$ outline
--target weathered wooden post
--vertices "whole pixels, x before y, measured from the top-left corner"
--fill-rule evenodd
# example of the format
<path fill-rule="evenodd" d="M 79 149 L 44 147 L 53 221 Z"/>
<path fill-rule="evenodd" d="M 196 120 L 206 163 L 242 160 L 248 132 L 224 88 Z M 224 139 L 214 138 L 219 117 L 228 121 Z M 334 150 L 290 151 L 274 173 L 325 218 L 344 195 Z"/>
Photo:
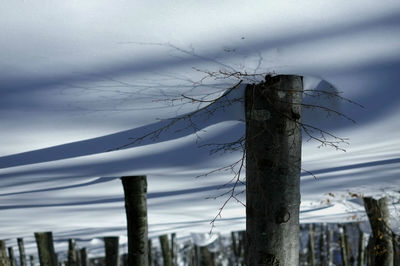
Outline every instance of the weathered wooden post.
<path fill-rule="evenodd" d="M 121 178 L 124 190 L 125 198 L 125 205 L 127 220 L 128 250 L 128 265 L 148 266 L 148 235 L 147 212 L 147 181 L 146 176 L 127 176 Z"/>
<path fill-rule="evenodd" d="M 77 259 L 75 249 L 75 240 L 73 239 L 69 239 L 68 242 L 68 266 L 76 266 L 77 264 Z"/>
<path fill-rule="evenodd" d="M 328 245 L 328 265 L 333 265 L 333 233 L 334 233 L 333 229 L 328 226 L 328 235 L 327 239 Z"/>
<path fill-rule="evenodd" d="M 215 265 L 212 260 L 212 257 L 210 252 L 209 251 L 207 246 L 203 246 L 199 248 L 200 252 L 200 262 L 199 266 L 211 266 Z"/>
<path fill-rule="evenodd" d="M 235 264 L 236 263 L 238 263 L 239 257 L 238 246 L 236 234 L 233 230 L 231 233 L 232 249 L 234 257 Z"/>
<path fill-rule="evenodd" d="M 107 266 L 118 266 L 119 264 L 119 237 L 115 237 L 111 236 L 109 237 L 104 237 L 105 249 L 105 262 Z"/>
<path fill-rule="evenodd" d="M 35 265 L 34 258 L 34 256 L 32 255 L 29 256 L 30 260 L 30 265 L 33 266 Z"/>
<path fill-rule="evenodd" d="M 372 265 L 387 266 L 392 266 L 394 258 L 393 257 L 393 249 L 392 234 L 390 220 L 390 216 L 388 206 L 388 201 L 386 197 L 377 200 L 371 197 L 363 197 L 366 213 L 367 213 L 372 230 L 373 234 L 373 247 L 374 251 L 372 255 Z"/>
<path fill-rule="evenodd" d="M 81 248 L 79 252 L 80 252 L 80 260 L 81 266 L 88 266 L 88 253 L 87 248 Z"/>
<path fill-rule="evenodd" d="M 81 266 L 81 255 L 80 250 L 76 249 L 75 250 L 76 262 L 76 266 Z"/>
<path fill-rule="evenodd" d="M 320 246 L 320 264 L 323 266 L 329 266 L 328 261 L 328 250 L 327 237 L 326 232 L 327 234 L 327 225 L 325 224 L 321 224 Z"/>
<path fill-rule="evenodd" d="M 240 231 L 239 234 L 239 245 L 240 255 L 243 259 L 243 260 L 244 265 L 247 261 L 246 246 L 245 248 L 246 238 L 246 231 Z"/>
<path fill-rule="evenodd" d="M 302 76 L 280 75 L 272 77 L 267 76 L 265 82 L 255 85 L 248 85 L 246 89 L 245 111 L 246 115 L 246 211 L 247 265 L 289 265 L 294 266 L 299 264 L 299 217 L 300 195 L 301 149 L 301 110 L 303 87 Z"/>
<path fill-rule="evenodd" d="M 349 266 L 349 259 L 348 252 L 346 242 L 344 225 L 342 225 L 339 227 L 340 237 L 339 242 L 341 251 L 342 263 L 343 266 Z"/>
<path fill-rule="evenodd" d="M 176 237 L 176 233 L 172 233 L 171 236 L 171 255 L 172 265 L 177 266 L 177 248 Z"/>
<path fill-rule="evenodd" d="M 365 233 L 359 229 L 359 235 L 358 252 L 357 265 L 359 266 L 363 266 L 364 264 L 365 241 L 364 242 L 365 237 Z"/>
<path fill-rule="evenodd" d="M 0 240 L 0 265 L 3 265 L 8 266 L 9 264 L 8 258 L 7 255 L 6 246 L 6 242 L 4 240 Z"/>
<path fill-rule="evenodd" d="M 161 248 L 163 256 L 164 266 L 172 266 L 172 261 L 171 254 L 169 246 L 168 237 L 168 235 L 161 235 L 160 237 L 159 235 L 160 245 L 161 243 Z"/>
<path fill-rule="evenodd" d="M 54 248 L 52 232 L 36 232 L 34 233 L 37 245 L 39 256 L 40 265 L 43 266 L 57 266 L 57 261 L 55 252 Z"/>
<path fill-rule="evenodd" d="M 309 224 L 309 233 L 308 250 L 308 264 L 311 266 L 315 266 L 315 248 L 314 233 L 314 229 L 313 224 Z"/>
<path fill-rule="evenodd" d="M 21 266 L 27 266 L 25 250 L 24 245 L 23 238 L 17 238 L 17 241 L 19 250 L 20 262 Z"/>
<path fill-rule="evenodd" d="M 13 247 L 8 247 L 9 261 L 10 266 L 16 266 L 16 261 L 14 253 Z"/>
<path fill-rule="evenodd" d="M 154 265 L 152 253 L 152 240 L 150 239 L 148 239 L 148 266 L 152 266 Z"/>

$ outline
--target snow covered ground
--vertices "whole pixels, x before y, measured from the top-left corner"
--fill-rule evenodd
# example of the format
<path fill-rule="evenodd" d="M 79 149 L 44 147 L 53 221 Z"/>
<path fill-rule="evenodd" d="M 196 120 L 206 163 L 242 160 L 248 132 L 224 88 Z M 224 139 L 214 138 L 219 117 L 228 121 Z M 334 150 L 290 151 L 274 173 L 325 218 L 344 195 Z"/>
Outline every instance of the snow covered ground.
<path fill-rule="evenodd" d="M 244 135 L 243 108 L 239 102 L 220 110 L 213 116 L 199 115 L 196 119 L 200 140 L 189 127 L 179 123 L 154 140 L 150 138 L 121 149 L 116 149 L 165 124 L 167 119 L 195 110 L 198 106 L 165 100 L 177 98 L 183 93 L 196 96 L 214 92 L 219 93 L 235 84 L 234 79 L 200 81 L 208 71 L 290 74 L 304 75 L 306 88 L 332 89 L 329 84 L 343 92 L 343 96 L 362 104 L 364 108 L 335 99 L 319 99 L 323 104 L 337 109 L 355 120 L 356 124 L 315 111 L 304 113 L 304 121 L 350 139 L 345 153 L 329 148 L 319 148 L 317 143 L 303 141 L 303 168 L 317 176 L 302 173 L 301 222 L 345 222 L 365 220 L 362 202 L 354 194 L 379 196 L 386 195 L 396 202 L 400 195 L 400 74 L 400 3 L 396 1 L 306 1 L 254 1 L 250 4 L 239 1 L 152 1 L 96 0 L 78 1 L 45 0 L 0 2 L 0 238 L 15 246 L 17 237 L 25 237 L 28 252 L 35 252 L 33 231 L 53 231 L 58 251 L 66 250 L 67 238 L 76 238 L 78 246 L 87 246 L 93 254 L 102 252 L 100 236 L 121 235 L 121 244 L 127 243 L 121 175 L 148 175 L 149 237 L 176 231 L 178 238 L 188 236 L 194 232 L 208 232 L 211 228 L 210 223 L 226 199 L 206 199 L 221 194 L 225 189 L 217 189 L 230 180 L 230 173 L 221 172 L 205 177 L 194 178 L 240 158 L 240 152 L 210 154 L 206 144 L 226 142 Z M 214 229 L 214 233 L 245 229 L 245 211 L 242 205 L 231 201 L 225 208 Z M 391 204 L 394 229 L 399 232 L 398 204 Z M 243 85 L 236 93 L 239 97 L 243 92 Z"/>

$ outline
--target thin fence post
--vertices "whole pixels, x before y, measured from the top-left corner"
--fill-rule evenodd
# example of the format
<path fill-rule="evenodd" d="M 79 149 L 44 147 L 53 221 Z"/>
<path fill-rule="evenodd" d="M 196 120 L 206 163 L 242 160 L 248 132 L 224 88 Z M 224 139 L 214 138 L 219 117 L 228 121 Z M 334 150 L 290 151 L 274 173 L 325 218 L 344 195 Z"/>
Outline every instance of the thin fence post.
<path fill-rule="evenodd" d="M 313 224 L 309 224 L 309 233 L 308 250 L 308 262 L 310 266 L 315 266 L 315 248 L 314 233 L 314 229 Z"/>
<path fill-rule="evenodd" d="M 119 237 L 104 237 L 105 249 L 105 261 L 107 266 L 118 266 L 119 264 Z"/>
<path fill-rule="evenodd" d="M 77 259 L 75 249 L 75 240 L 73 239 L 69 239 L 68 242 L 68 266 L 76 266 L 77 262 Z"/>
<path fill-rule="evenodd" d="M 128 250 L 128 265 L 148 266 L 148 235 L 147 212 L 147 180 L 146 176 L 127 176 L 121 178 L 124 190 L 125 198 L 125 207 L 127 219 Z"/>
<path fill-rule="evenodd" d="M 148 264 L 149 266 L 153 266 L 154 265 L 153 261 L 152 252 L 152 240 L 150 239 L 148 239 Z"/>
<path fill-rule="evenodd" d="M 172 266 L 171 252 L 170 251 L 168 239 L 168 235 L 160 235 L 159 238 L 161 246 L 163 256 L 164 266 Z"/>
<path fill-rule="evenodd" d="M 368 216 L 372 231 L 373 249 L 374 250 L 372 258 L 373 258 L 373 264 L 376 265 L 392 266 L 394 258 L 393 257 L 393 249 L 392 234 L 390 220 L 390 215 L 388 207 L 388 199 L 384 197 L 378 200 L 370 197 L 363 197 L 366 212 Z"/>
<path fill-rule="evenodd" d="M 24 245 L 23 238 L 17 238 L 18 248 L 19 249 L 20 263 L 21 266 L 27 266 L 25 251 Z"/>
<path fill-rule="evenodd" d="M 365 243 L 364 238 L 365 236 L 364 232 L 359 229 L 359 239 L 358 252 L 357 265 L 359 266 L 363 266 L 364 264 L 364 259 Z"/>
<path fill-rule="evenodd" d="M 345 234 L 345 230 L 343 225 L 342 224 L 339 228 L 340 232 L 340 239 L 339 239 L 341 251 L 342 261 L 343 266 L 349 266 L 348 253 L 346 242 Z"/>
<path fill-rule="evenodd" d="M 39 256 L 40 265 L 43 266 L 57 266 L 57 262 L 56 255 L 54 249 L 53 239 L 52 232 L 36 232 L 34 233 L 37 245 Z"/>
<path fill-rule="evenodd" d="M 8 264 L 8 260 L 6 248 L 6 242 L 4 240 L 0 240 L 0 265 L 5 265 L 7 266 Z"/>
<path fill-rule="evenodd" d="M 176 233 L 172 233 L 171 236 L 171 253 L 172 265 L 176 266 L 177 264 L 177 248 L 176 237 Z"/>
<path fill-rule="evenodd" d="M 81 248 L 80 251 L 80 260 L 81 266 L 88 266 L 88 253 L 87 248 Z"/>
<path fill-rule="evenodd" d="M 8 247 L 9 261 L 10 266 L 16 266 L 16 261 L 14 253 L 13 247 Z"/>

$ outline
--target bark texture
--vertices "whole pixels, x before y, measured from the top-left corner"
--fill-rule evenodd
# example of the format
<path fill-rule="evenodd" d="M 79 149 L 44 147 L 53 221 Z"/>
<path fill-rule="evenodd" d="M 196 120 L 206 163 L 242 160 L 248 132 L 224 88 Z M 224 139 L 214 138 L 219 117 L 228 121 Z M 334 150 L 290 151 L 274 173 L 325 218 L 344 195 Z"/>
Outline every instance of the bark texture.
<path fill-rule="evenodd" d="M 127 176 L 121 178 L 124 190 L 125 198 L 125 205 L 127 220 L 128 242 L 128 265 L 148 266 L 148 235 L 147 212 L 147 181 L 146 176 Z"/>
<path fill-rule="evenodd" d="M 105 249 L 105 262 L 107 266 L 118 266 L 119 264 L 119 237 L 104 237 Z"/>
<path fill-rule="evenodd" d="M 69 239 L 68 257 L 68 266 L 76 266 L 77 264 L 77 259 L 75 249 L 75 240 L 71 239 Z"/>
<path fill-rule="evenodd" d="M 313 224 L 309 224 L 309 233 L 308 250 L 308 263 L 310 266 L 314 266 L 316 265 L 315 260 L 315 245 L 314 232 L 314 228 Z"/>
<path fill-rule="evenodd" d="M 6 246 L 6 242 L 4 240 L 0 240 L 0 265 L 5 265 L 5 266 L 9 265 L 8 262 L 7 251 Z"/>
<path fill-rule="evenodd" d="M 364 197 L 364 203 L 367 214 L 369 219 L 373 234 L 372 243 L 373 246 L 371 266 L 393 266 L 394 255 L 392 238 L 392 234 L 390 222 L 390 218 L 388 206 L 388 202 L 386 197 L 377 200 L 370 197 Z"/>
<path fill-rule="evenodd" d="M 21 266 L 27 266 L 25 250 L 24 245 L 23 238 L 17 238 L 18 248 L 19 248 L 20 262 Z"/>
<path fill-rule="evenodd" d="M 302 85 L 302 77 L 298 76 L 281 75 L 273 77 L 267 77 L 265 82 L 255 85 L 248 85 L 246 91 L 246 217 L 247 265 L 287 265 L 294 266 L 299 264 L 299 219 L 301 152 L 301 128 L 299 124 L 301 119 Z"/>
<path fill-rule="evenodd" d="M 16 261 L 14 253 L 13 247 L 8 247 L 9 258 L 9 262 L 10 266 L 16 266 Z"/>
<path fill-rule="evenodd" d="M 37 232 L 35 233 L 34 233 L 38 249 L 40 265 L 43 266 L 57 266 L 57 259 L 55 253 L 53 241 L 53 237 L 51 232 Z"/>
<path fill-rule="evenodd" d="M 172 262 L 171 253 L 169 246 L 168 235 L 163 235 L 159 236 L 160 243 L 163 257 L 164 266 L 172 266 Z"/>
<path fill-rule="evenodd" d="M 81 248 L 79 252 L 80 252 L 80 260 L 81 266 L 86 266 L 90 265 L 88 263 L 88 252 L 87 248 Z"/>

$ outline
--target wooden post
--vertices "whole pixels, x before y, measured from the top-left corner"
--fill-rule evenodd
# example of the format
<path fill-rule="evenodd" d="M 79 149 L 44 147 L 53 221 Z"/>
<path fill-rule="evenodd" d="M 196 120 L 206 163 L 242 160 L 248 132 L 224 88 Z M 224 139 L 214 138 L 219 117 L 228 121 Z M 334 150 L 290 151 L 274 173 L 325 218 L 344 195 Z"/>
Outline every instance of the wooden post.
<path fill-rule="evenodd" d="M 29 256 L 30 260 L 30 265 L 33 266 L 35 265 L 34 260 L 34 256 L 32 255 Z"/>
<path fill-rule="evenodd" d="M 358 252 L 357 265 L 359 266 L 363 266 L 364 264 L 364 259 L 365 243 L 364 238 L 365 240 L 365 235 L 363 231 L 359 230 L 359 235 Z"/>
<path fill-rule="evenodd" d="M 207 246 L 203 246 L 201 247 L 200 248 L 200 262 L 199 266 L 213 266 L 214 264 L 212 260 L 212 257 L 210 252 L 209 251 Z"/>
<path fill-rule="evenodd" d="M 239 243 L 238 247 L 239 251 L 239 255 L 241 263 L 243 264 L 247 261 L 245 249 L 246 237 L 246 232 L 244 231 L 239 231 L 238 233 L 239 239 Z"/>
<path fill-rule="evenodd" d="M 326 224 L 321 224 L 320 245 L 320 264 L 323 266 L 329 266 L 328 261 L 328 248 L 326 232 L 327 234 L 327 228 Z"/>
<path fill-rule="evenodd" d="M 370 197 L 363 197 L 364 204 L 369 220 L 372 230 L 373 234 L 373 248 L 374 250 L 372 258 L 372 265 L 387 266 L 392 266 L 394 258 L 393 257 L 393 249 L 392 234 L 390 220 L 390 216 L 388 206 L 388 201 L 386 197 L 377 200 Z"/>
<path fill-rule="evenodd" d="M 234 257 L 235 264 L 236 263 L 237 263 L 239 258 L 238 249 L 238 245 L 237 240 L 236 233 L 232 231 L 231 233 L 232 249 Z"/>
<path fill-rule="evenodd" d="M 333 229 L 329 227 L 329 224 L 328 227 L 328 241 L 327 239 L 328 245 L 328 265 L 333 265 Z"/>
<path fill-rule="evenodd" d="M 3 265 L 8 266 L 9 264 L 8 258 L 7 255 L 6 246 L 6 242 L 4 240 L 0 240 L 0 265 Z"/>
<path fill-rule="evenodd" d="M 125 198 L 125 205 L 127 220 L 128 242 L 128 265 L 148 266 L 148 236 L 147 213 L 147 181 L 146 176 L 127 176 L 121 178 L 124 190 Z"/>
<path fill-rule="evenodd" d="M 164 266 L 172 266 L 172 261 L 171 254 L 169 246 L 168 235 L 160 235 L 159 238 L 161 246 L 163 258 L 164 264 Z"/>
<path fill-rule="evenodd" d="M 76 266 L 77 264 L 77 259 L 75 249 L 75 240 L 71 239 L 69 239 L 68 242 L 68 266 Z"/>
<path fill-rule="evenodd" d="M 119 237 L 104 237 L 105 249 L 105 261 L 107 266 L 118 266 L 119 264 Z"/>
<path fill-rule="evenodd" d="M 177 248 L 176 237 L 176 233 L 172 233 L 171 236 L 171 253 L 172 265 L 177 266 Z"/>
<path fill-rule="evenodd" d="M 154 265 L 153 261 L 152 252 L 152 240 L 150 239 L 148 239 L 148 266 L 152 266 Z"/>
<path fill-rule="evenodd" d="M 300 195 L 301 149 L 301 109 L 303 86 L 301 76 L 280 75 L 272 77 L 267 76 L 265 82 L 255 85 L 248 85 L 246 89 L 245 105 L 246 121 L 246 231 L 248 258 L 247 265 L 289 265 L 294 266 L 299 264 L 299 217 Z"/>
<path fill-rule="evenodd" d="M 345 233 L 344 227 L 342 224 L 339 228 L 340 232 L 340 238 L 339 240 L 341 252 L 342 261 L 342 265 L 345 266 L 349 266 L 349 262 L 347 248 L 346 244 Z"/>
<path fill-rule="evenodd" d="M 80 251 L 80 260 L 81 266 L 88 266 L 88 253 L 87 248 L 81 248 Z"/>
<path fill-rule="evenodd" d="M 314 229 L 313 224 L 309 224 L 309 233 L 308 250 L 308 264 L 311 266 L 315 266 L 315 248 L 314 233 Z"/>
<path fill-rule="evenodd" d="M 40 265 L 43 266 L 57 266 L 57 262 L 55 253 L 54 248 L 52 232 L 36 232 L 34 233 L 37 245 L 39 256 Z"/>
<path fill-rule="evenodd" d="M 13 247 L 8 247 L 9 261 L 10 266 L 16 266 L 16 261 L 13 249 Z"/>
<path fill-rule="evenodd" d="M 393 265 L 400 265 L 400 256 L 399 243 L 400 239 L 394 232 L 392 237 L 393 241 L 394 259 Z"/>
<path fill-rule="evenodd" d="M 348 229 L 347 225 L 350 226 L 353 224 L 344 224 L 343 227 L 344 236 L 346 252 L 349 265 L 353 265 L 354 263 L 354 257 L 352 255 L 352 249 L 350 243 Z"/>
<path fill-rule="evenodd" d="M 23 238 L 17 238 L 17 241 L 19 250 L 20 262 L 21 266 L 27 266 L 27 263 L 26 258 L 24 245 Z"/>

